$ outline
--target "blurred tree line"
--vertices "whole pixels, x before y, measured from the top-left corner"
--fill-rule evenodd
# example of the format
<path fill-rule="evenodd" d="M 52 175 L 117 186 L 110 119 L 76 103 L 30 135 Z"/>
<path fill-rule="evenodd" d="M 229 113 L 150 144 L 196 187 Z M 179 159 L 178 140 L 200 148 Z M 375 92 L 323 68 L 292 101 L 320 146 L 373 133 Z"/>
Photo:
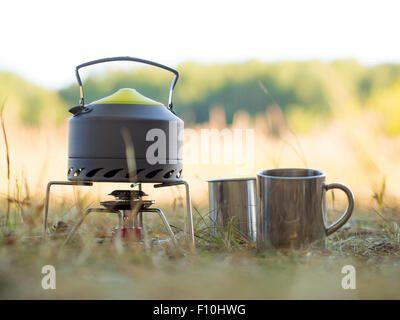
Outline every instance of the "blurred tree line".
<path fill-rule="evenodd" d="M 0 106 L 4 101 L 6 104 L 6 110 L 8 115 L 18 119 L 21 123 L 36 126 L 40 125 L 44 120 L 51 121 L 56 124 L 60 124 L 66 118 L 65 107 L 65 102 L 60 96 L 58 92 L 53 92 L 42 88 L 36 85 L 30 83 L 13 73 L 0 73 Z"/>
<path fill-rule="evenodd" d="M 350 115 L 355 110 L 371 108 L 379 112 L 385 121 L 385 130 L 391 134 L 400 134 L 400 65 L 386 64 L 368 67 L 361 65 L 356 60 L 347 60 L 324 63 L 320 61 L 265 63 L 254 60 L 243 63 L 227 64 L 201 64 L 189 62 L 179 66 L 180 77 L 174 93 L 174 104 L 176 111 L 185 121 L 199 123 L 208 121 L 210 108 L 218 107 L 223 108 L 227 117 L 226 121 L 230 124 L 235 113 L 240 110 L 245 111 L 252 116 L 262 113 L 270 106 L 278 105 L 291 122 L 307 128 L 308 124 L 318 120 L 328 120 L 333 117 Z M 104 73 L 90 73 L 84 82 L 86 102 L 94 101 L 110 94 L 121 88 L 127 87 L 134 88 L 148 97 L 166 104 L 172 75 L 156 68 L 147 67 L 138 69 L 110 70 Z M 77 104 L 79 97 L 78 85 L 73 84 L 54 93 L 25 83 L 20 85 L 16 96 L 21 101 L 20 118 L 24 123 L 39 124 L 42 114 L 51 111 L 58 120 L 68 116 L 67 108 Z M 18 82 L 13 75 L 0 75 L 0 96 L 12 86 L 7 84 L 9 77 Z"/>

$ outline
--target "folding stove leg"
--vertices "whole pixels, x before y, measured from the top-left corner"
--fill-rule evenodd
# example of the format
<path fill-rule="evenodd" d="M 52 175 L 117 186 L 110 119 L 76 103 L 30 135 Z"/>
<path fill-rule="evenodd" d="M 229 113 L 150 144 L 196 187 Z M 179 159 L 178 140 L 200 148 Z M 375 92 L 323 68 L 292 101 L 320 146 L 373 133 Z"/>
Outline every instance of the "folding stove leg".
<path fill-rule="evenodd" d="M 78 181 L 74 182 L 68 181 L 50 181 L 47 185 L 46 192 L 45 207 L 44 211 L 43 228 L 43 236 L 45 237 L 47 233 L 47 227 L 48 213 L 50 197 L 51 186 L 54 185 L 62 185 L 83 186 L 91 186 L 94 184 L 91 182 L 84 182 Z"/>
<path fill-rule="evenodd" d="M 156 208 L 144 208 L 146 209 L 141 209 L 141 212 L 153 212 L 158 214 L 162 221 L 174 245 L 178 247 L 178 244 L 174 233 L 171 228 L 165 215 L 160 209 Z"/>
<path fill-rule="evenodd" d="M 105 208 L 88 208 L 84 214 L 74 226 L 69 233 L 67 237 L 63 243 L 63 246 L 67 244 L 74 235 L 85 219 L 91 212 L 103 212 L 118 213 L 120 216 L 120 213 L 119 212 L 115 212 Z"/>
<path fill-rule="evenodd" d="M 169 183 L 163 183 L 154 185 L 155 188 L 165 187 L 179 185 L 185 185 L 186 196 L 187 224 L 186 231 L 185 229 L 187 241 L 190 247 L 193 248 L 195 247 L 194 229 L 193 224 L 193 217 L 191 201 L 190 190 L 189 185 L 186 181 L 182 180 L 182 181 L 173 182 Z"/>
<path fill-rule="evenodd" d="M 186 181 L 182 181 L 185 186 L 186 196 L 187 217 L 188 224 L 187 231 L 190 246 L 193 248 L 195 247 L 194 229 L 193 222 L 193 217 L 191 201 L 190 190 L 189 185 Z"/>

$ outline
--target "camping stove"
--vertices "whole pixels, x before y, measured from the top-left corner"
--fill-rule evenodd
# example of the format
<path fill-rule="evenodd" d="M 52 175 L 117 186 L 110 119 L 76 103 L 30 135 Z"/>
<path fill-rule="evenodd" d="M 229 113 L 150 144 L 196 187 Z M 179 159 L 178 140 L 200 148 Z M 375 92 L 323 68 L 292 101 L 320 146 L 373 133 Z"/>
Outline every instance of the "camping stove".
<path fill-rule="evenodd" d="M 77 66 L 75 71 L 80 93 L 79 104 L 69 109 L 73 116 L 69 120 L 69 144 L 67 176 L 69 181 L 52 181 L 48 183 L 45 203 L 43 232 L 47 234 L 47 222 L 51 187 L 55 185 L 92 186 L 94 182 L 132 183 L 139 186 L 139 190 L 116 190 L 110 194 L 116 198 L 114 200 L 101 202 L 99 208 L 89 208 L 72 229 L 64 242 L 69 241 L 90 212 L 110 212 L 118 215 L 119 222 L 113 233 L 121 238 L 139 241 L 143 239 L 142 229 L 143 225 L 142 214 L 152 212 L 158 214 L 173 242 L 176 243 L 174 235 L 164 214 L 160 209 L 151 207 L 155 201 L 142 199 L 146 195 L 141 189 L 141 183 L 153 183 L 155 188 L 184 185 L 186 190 L 187 227 L 185 231 L 190 246 L 194 246 L 193 219 L 190 197 L 189 184 L 182 179 L 182 152 L 184 134 L 183 129 L 184 123 L 176 114 L 173 108 L 173 91 L 179 76 L 178 71 L 164 65 L 144 59 L 123 56 L 90 61 Z M 169 71 L 174 74 L 170 88 L 167 106 L 143 95 L 131 88 L 122 88 L 107 97 L 85 104 L 84 89 L 78 69 L 96 64 L 115 61 L 128 61 L 141 63 Z"/>
<path fill-rule="evenodd" d="M 155 201 L 142 198 L 148 196 L 142 189 L 142 185 L 138 183 L 139 190 L 115 190 L 109 194 L 115 198 L 114 200 L 100 202 L 101 207 L 92 208 L 88 208 L 71 230 L 64 241 L 64 245 L 68 243 L 73 237 L 81 225 L 89 214 L 95 212 L 115 213 L 118 217 L 118 224 L 112 231 L 112 239 L 118 238 L 127 241 L 134 241 L 139 242 L 144 240 L 143 229 L 143 213 L 156 213 L 160 218 L 169 237 L 174 245 L 178 246 L 177 240 L 165 215 L 161 209 L 152 207 Z M 185 181 L 155 184 L 154 188 L 168 187 L 171 186 L 184 185 L 186 190 L 187 226 L 185 229 L 187 243 L 190 247 L 194 248 L 194 239 L 193 220 L 189 184 Z M 44 215 L 43 230 L 45 236 L 48 232 L 48 216 L 51 186 L 56 185 L 85 186 L 93 186 L 92 182 L 50 181 L 47 186 Z"/>

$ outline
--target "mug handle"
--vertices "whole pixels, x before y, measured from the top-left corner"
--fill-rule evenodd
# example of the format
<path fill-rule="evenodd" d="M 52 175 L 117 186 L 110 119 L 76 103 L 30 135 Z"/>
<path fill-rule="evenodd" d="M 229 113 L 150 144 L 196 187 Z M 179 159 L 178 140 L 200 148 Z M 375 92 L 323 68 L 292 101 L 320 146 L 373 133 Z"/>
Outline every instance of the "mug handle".
<path fill-rule="evenodd" d="M 327 191 L 333 189 L 338 189 L 342 190 L 346 194 L 348 201 L 348 205 L 346 210 L 340 218 L 335 222 L 328 227 L 325 227 L 325 231 L 327 236 L 328 236 L 336 231 L 340 228 L 348 221 L 352 214 L 354 207 L 354 196 L 352 192 L 346 185 L 339 183 L 330 183 L 332 184 L 324 185 L 325 190 Z"/>

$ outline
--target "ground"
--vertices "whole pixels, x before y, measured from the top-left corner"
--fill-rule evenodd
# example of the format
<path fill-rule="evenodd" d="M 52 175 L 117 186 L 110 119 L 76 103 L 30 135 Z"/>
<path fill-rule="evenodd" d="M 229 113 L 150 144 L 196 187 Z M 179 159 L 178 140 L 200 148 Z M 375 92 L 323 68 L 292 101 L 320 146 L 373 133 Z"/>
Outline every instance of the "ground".
<path fill-rule="evenodd" d="M 100 241 L 90 228 L 85 228 L 71 244 L 61 248 L 63 234 L 54 239 L 43 240 L 39 237 L 28 236 L 26 232 L 15 231 L 11 234 L 3 235 L 0 251 L 0 298 L 7 299 L 213 299 L 400 299 L 400 242 L 389 230 L 374 219 L 372 213 L 355 213 L 363 218 L 353 219 L 340 231 L 328 238 L 326 250 L 319 251 L 305 250 L 274 250 L 258 253 L 253 245 L 236 241 L 231 234 L 223 233 L 219 239 L 207 237 L 201 219 L 196 219 L 196 233 L 205 239 L 197 239 L 197 248 L 192 252 L 186 247 L 180 252 L 169 246 L 157 246 L 152 248 L 136 244 L 127 245 L 120 242 Z M 53 265 L 56 270 L 56 290 L 44 290 L 41 285 L 43 275 L 40 271 L 44 265 Z M 342 289 L 342 267 L 350 264 L 356 269 L 356 290 Z M 148 229 L 148 236 L 164 236 L 162 231 Z"/>

